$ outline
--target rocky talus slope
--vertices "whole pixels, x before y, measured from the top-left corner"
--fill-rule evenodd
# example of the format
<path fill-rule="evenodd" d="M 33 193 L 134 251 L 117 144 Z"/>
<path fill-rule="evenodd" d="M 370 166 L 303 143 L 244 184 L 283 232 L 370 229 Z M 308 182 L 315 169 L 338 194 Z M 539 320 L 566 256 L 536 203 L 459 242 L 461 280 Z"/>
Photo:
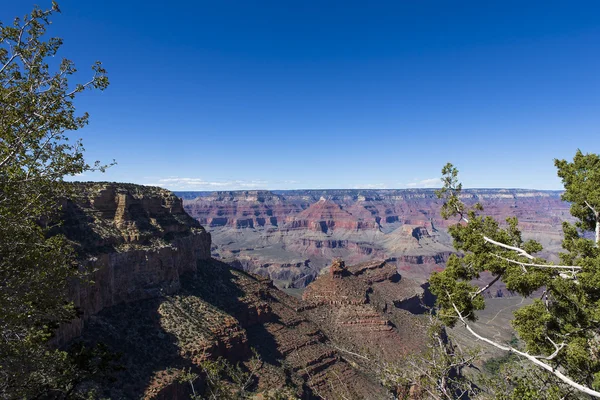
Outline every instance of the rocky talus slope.
<path fill-rule="evenodd" d="M 289 296 L 275 287 L 270 279 L 239 270 L 210 257 L 211 236 L 183 210 L 181 200 L 163 189 L 117 184 L 80 184 L 81 198 L 64 204 L 65 216 L 61 231 L 77 244 L 83 264 L 94 268 L 93 283 L 73 283 L 72 296 L 82 312 L 82 318 L 59 329 L 55 342 L 60 345 L 75 340 L 90 344 L 103 341 L 111 350 L 122 354 L 121 362 L 126 369 L 117 373 L 115 383 L 98 388 L 105 397 L 116 399 L 158 398 L 183 400 L 191 395 L 190 385 L 180 380 L 188 371 L 199 374 L 194 386 L 200 393 L 207 388 L 206 362 L 224 359 L 250 374 L 247 390 L 259 396 L 284 388 L 298 398 L 357 399 L 383 399 L 391 396 L 379 383 L 378 367 L 382 361 L 396 361 L 406 353 L 420 350 L 421 327 L 419 299 L 426 299 L 426 292 L 419 284 L 400 277 L 393 263 L 375 262 L 346 267 L 339 261 L 310 286 L 303 300 Z M 225 384 L 231 384 L 227 376 L 223 376 Z"/>

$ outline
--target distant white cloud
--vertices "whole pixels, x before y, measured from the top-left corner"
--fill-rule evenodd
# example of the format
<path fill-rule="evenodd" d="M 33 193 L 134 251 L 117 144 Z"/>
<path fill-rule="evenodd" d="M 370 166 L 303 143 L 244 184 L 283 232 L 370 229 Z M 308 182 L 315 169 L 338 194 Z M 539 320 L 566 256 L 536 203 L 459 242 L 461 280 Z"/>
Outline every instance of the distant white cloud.
<path fill-rule="evenodd" d="M 257 190 L 286 190 L 302 188 L 315 189 L 325 189 L 338 187 L 336 185 L 308 184 L 293 180 L 277 180 L 269 181 L 260 179 L 244 180 L 212 180 L 195 177 L 186 177 L 171 176 L 167 177 L 146 177 L 143 184 L 149 186 L 157 186 L 176 191 L 212 191 Z M 357 189 L 377 189 L 400 188 L 437 188 L 441 187 L 441 180 L 437 178 L 420 180 L 414 179 L 408 183 L 403 183 L 396 185 L 385 183 L 362 183 L 345 186 L 346 188 Z"/>
<path fill-rule="evenodd" d="M 361 184 L 355 185 L 351 188 L 354 189 L 384 189 L 388 187 L 389 186 L 383 183 L 376 183 L 374 184 Z"/>
<path fill-rule="evenodd" d="M 439 178 L 432 178 L 428 179 L 424 179 L 424 180 L 407 183 L 404 186 L 408 188 L 438 188 L 442 186 L 441 179 Z"/>
<path fill-rule="evenodd" d="M 208 181 L 201 178 L 175 177 L 170 177 L 166 178 L 161 178 L 149 183 L 144 184 L 148 186 L 158 186 L 173 190 L 207 191 L 230 190 L 258 189 L 267 187 L 268 182 L 263 180 L 256 180 L 246 181 L 242 180 L 228 181 Z"/>

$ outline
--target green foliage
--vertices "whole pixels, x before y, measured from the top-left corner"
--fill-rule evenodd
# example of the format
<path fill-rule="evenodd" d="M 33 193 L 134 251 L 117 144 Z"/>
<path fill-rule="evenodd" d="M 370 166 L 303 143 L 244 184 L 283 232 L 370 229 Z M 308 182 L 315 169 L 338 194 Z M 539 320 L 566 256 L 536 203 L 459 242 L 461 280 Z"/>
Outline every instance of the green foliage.
<path fill-rule="evenodd" d="M 517 227 L 517 218 L 507 218 L 505 228 L 501 227 L 499 223 L 489 216 L 481 216 L 477 214 L 484 209 L 479 203 L 469 209 L 460 201 L 461 185 L 456 183 L 458 171 L 450 163 L 443 168 L 445 187 L 436 193 L 445 200 L 441 213 L 446 219 L 455 216 L 461 217 L 459 223 L 450 227 L 449 232 L 454 240 L 454 246 L 463 256 L 452 255 L 448 261 L 446 269 L 441 272 L 436 272 L 430 277 L 431 290 L 437 297 L 437 304 L 440 309 L 439 316 L 445 324 L 452 326 L 459 320 L 454 307 L 455 305 L 465 318 L 472 321 L 476 319 L 475 311 L 483 309 L 484 301 L 480 288 L 470 283 L 473 279 L 477 279 L 485 271 L 501 276 L 508 289 L 527 296 L 546 283 L 553 276 L 551 271 L 539 269 L 526 272 L 521 266 L 509 263 L 501 257 L 518 259 L 514 251 L 499 248 L 485 239 L 487 238 L 509 245 L 522 248 L 531 253 L 541 251 L 541 245 L 534 241 L 523 241 L 521 234 Z"/>
<path fill-rule="evenodd" d="M 580 220 L 576 225 L 580 229 L 585 230 L 594 231 L 597 225 L 600 221 L 600 156 L 596 154 L 583 154 L 579 149 L 574 156 L 573 162 L 555 159 L 555 165 L 558 170 L 558 175 L 562 180 L 565 188 L 565 192 L 562 197 L 566 201 L 571 202 L 571 214 Z"/>
<path fill-rule="evenodd" d="M 441 213 L 445 218 L 458 217 L 460 221 L 448 229 L 459 255 L 450 256 L 446 269 L 431 276 L 431 290 L 437 297 L 438 315 L 442 322 L 450 326 L 476 320 L 475 312 L 486 307 L 481 294 L 500 278 L 509 290 L 524 296 L 543 290 L 542 297 L 516 311 L 512 323 L 528 354 L 541 357 L 552 368 L 559 368 L 575 381 L 595 390 L 600 389 L 600 349 L 598 333 L 600 328 L 600 252 L 596 242 L 587 238 L 584 231 L 597 229 L 599 219 L 596 210 L 600 208 L 600 156 L 593 154 L 583 155 L 579 150 L 572 161 L 555 160 L 559 175 L 565 185 L 564 199 L 572 203 L 571 213 L 580 220 L 574 225 L 563 223 L 564 240 L 563 247 L 566 251 L 560 255 L 562 266 L 553 265 L 534 255 L 542 250 L 542 246 L 535 241 L 523 239 L 516 218 L 510 216 L 502 225 L 489 216 L 480 215 L 484 208 L 478 204 L 469 208 L 460 200 L 462 186 L 458 182 L 458 170 L 449 163 L 442 169 L 444 186 L 437 194 L 445 200 Z M 529 383 L 525 380 L 514 385 L 516 398 L 530 398 Z M 480 288 L 470 282 L 480 277 L 485 270 L 492 276 L 489 286 Z"/>
<path fill-rule="evenodd" d="M 502 367 L 509 363 L 516 361 L 518 357 L 512 353 L 507 353 L 499 357 L 494 357 L 489 359 L 484 362 L 483 367 L 485 371 L 493 376 L 498 375 L 501 371 Z"/>
<path fill-rule="evenodd" d="M 481 387 L 485 387 L 485 396 L 480 397 L 484 399 L 507 400 L 519 400 L 523 399 L 538 400 L 589 399 L 589 396 L 582 394 L 573 388 L 559 381 L 551 374 L 513 356 L 508 355 L 493 359 L 492 366 L 497 364 L 498 368 L 497 372 L 486 377 L 481 378 L 478 383 Z"/>
<path fill-rule="evenodd" d="M 74 98 L 85 89 L 104 89 L 109 85 L 104 70 L 99 62 L 93 64 L 91 80 L 85 84 L 69 85 L 69 79 L 76 71 L 73 63 L 64 58 L 53 72 L 47 60 L 55 56 L 63 42 L 58 38 L 45 38 L 52 14 L 60 11 L 54 2 L 50 11 L 36 8 L 22 19 L 16 18 L 12 24 L 0 24 L 0 331 L 0 398 L 32 397 L 48 389 L 48 382 L 58 382 L 55 374 L 60 373 L 55 367 L 71 360 L 70 354 L 48 348 L 47 343 L 57 326 L 75 316 L 75 308 L 65 299 L 69 279 L 81 276 L 83 272 L 77 266 L 72 248 L 63 236 L 50 237 L 49 233 L 60 210 L 61 200 L 71 194 L 68 186 L 63 183 L 64 176 L 79 174 L 93 168 L 104 169 L 101 165 L 90 166 L 84 161 L 81 141 L 70 142 L 67 132 L 84 127 L 88 121 L 88 114 L 75 115 Z"/>
<path fill-rule="evenodd" d="M 255 383 L 258 370 L 262 367 L 262 362 L 257 352 L 253 350 L 254 355 L 243 367 L 240 363 L 233 364 L 222 358 L 212 360 L 208 359 L 200 363 L 198 373 L 193 372 L 189 369 L 180 374 L 177 380 L 181 383 L 189 384 L 192 392 L 190 398 L 194 400 L 209 399 L 218 399 L 239 400 L 253 398 L 255 394 L 250 390 Z M 262 394 L 263 398 L 269 400 L 292 400 L 296 398 L 294 391 L 290 388 L 285 387 L 283 388 L 270 390 Z M 204 381 L 204 386 L 203 390 L 196 390 L 197 381 Z"/>

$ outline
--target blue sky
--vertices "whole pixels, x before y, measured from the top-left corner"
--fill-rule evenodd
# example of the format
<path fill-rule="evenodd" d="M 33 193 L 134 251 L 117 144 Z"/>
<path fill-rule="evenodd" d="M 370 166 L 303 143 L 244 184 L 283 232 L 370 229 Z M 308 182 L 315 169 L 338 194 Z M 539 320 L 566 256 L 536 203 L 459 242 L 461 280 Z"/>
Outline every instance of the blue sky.
<path fill-rule="evenodd" d="M 73 135 L 85 139 L 87 159 L 119 162 L 104 174 L 86 174 L 81 180 L 109 180 L 158 185 L 176 190 L 283 189 L 306 188 L 392 188 L 436 186 L 442 165 L 449 161 L 457 165 L 466 187 L 509 187 L 560 189 L 552 159 L 572 157 L 578 147 L 585 152 L 600 152 L 600 4 L 596 1 L 289 1 L 87 1 L 59 0 L 62 14 L 55 16 L 51 32 L 66 41 L 60 55 L 74 60 L 85 80 L 88 65 L 99 58 L 108 70 L 111 85 L 106 92 L 88 92 L 78 100 L 78 109 L 91 113 L 90 126 Z M 5 2 L 0 10 L 0 20 L 5 22 L 30 10 L 32 2 L 20 0 Z M 51 2 L 37 1 L 43 7 Z"/>

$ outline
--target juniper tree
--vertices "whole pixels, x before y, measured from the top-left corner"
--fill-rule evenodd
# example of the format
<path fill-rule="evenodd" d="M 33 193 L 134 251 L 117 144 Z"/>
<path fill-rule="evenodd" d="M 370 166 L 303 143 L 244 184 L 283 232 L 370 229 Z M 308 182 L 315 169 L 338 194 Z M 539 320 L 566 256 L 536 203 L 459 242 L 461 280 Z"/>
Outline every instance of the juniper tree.
<path fill-rule="evenodd" d="M 63 180 L 66 176 L 79 174 L 90 169 L 104 169 L 100 164 L 88 165 L 83 158 L 84 149 L 80 140 L 71 140 L 69 133 L 85 126 L 88 121 L 88 113 L 76 114 L 74 99 L 86 89 L 106 89 L 108 82 L 105 71 L 99 62 L 94 63 L 89 81 L 74 85 L 69 80 L 76 71 L 74 63 L 66 58 L 59 62 L 54 58 L 62 44 L 61 38 L 46 37 L 46 31 L 51 23 L 50 17 L 60 9 L 53 1 L 51 9 L 45 10 L 35 7 L 31 13 L 8 24 L 0 24 L 0 332 L 0 398 L 29 397 L 51 391 L 64 383 L 64 372 L 70 356 L 63 352 L 49 349 L 46 345 L 57 325 L 73 318 L 75 310 L 66 297 L 67 284 L 70 278 L 77 277 L 80 272 L 75 262 L 72 247 L 62 235 L 48 235 L 60 209 L 61 200 L 69 196 L 70 190 Z"/>
<path fill-rule="evenodd" d="M 563 199 L 571 202 L 571 214 L 579 220 L 576 224 L 563 223 L 564 240 L 563 245 L 565 252 L 560 254 L 560 264 L 553 264 L 535 255 L 543 249 L 537 241 L 524 240 L 516 217 L 509 217 L 504 225 L 484 214 L 483 208 L 479 203 L 469 209 L 461 200 L 461 185 L 458 180 L 458 170 L 450 163 L 442 169 L 443 187 L 437 195 L 445 200 L 442 210 L 443 218 L 459 217 L 458 223 L 448 228 L 456 249 L 462 256 L 454 255 L 449 258 L 446 269 L 431 275 L 431 290 L 437 297 L 438 315 L 444 323 L 450 326 L 460 323 L 478 339 L 498 348 L 517 355 L 530 363 L 547 371 L 561 382 L 591 396 L 600 397 L 600 252 L 598 245 L 600 238 L 590 239 L 586 232 L 598 229 L 598 211 L 600 207 L 600 160 L 597 154 L 583 154 L 579 150 L 572 161 L 554 160 L 565 188 Z M 523 296 L 529 296 L 536 292 L 542 294 L 529 305 L 523 306 L 515 312 L 512 324 L 525 346 L 524 350 L 497 342 L 478 333 L 470 323 L 476 320 L 476 311 L 485 308 L 482 293 L 501 279 L 508 289 Z M 471 284 L 472 280 L 479 278 L 485 270 L 493 276 L 487 285 L 480 287 Z"/>

